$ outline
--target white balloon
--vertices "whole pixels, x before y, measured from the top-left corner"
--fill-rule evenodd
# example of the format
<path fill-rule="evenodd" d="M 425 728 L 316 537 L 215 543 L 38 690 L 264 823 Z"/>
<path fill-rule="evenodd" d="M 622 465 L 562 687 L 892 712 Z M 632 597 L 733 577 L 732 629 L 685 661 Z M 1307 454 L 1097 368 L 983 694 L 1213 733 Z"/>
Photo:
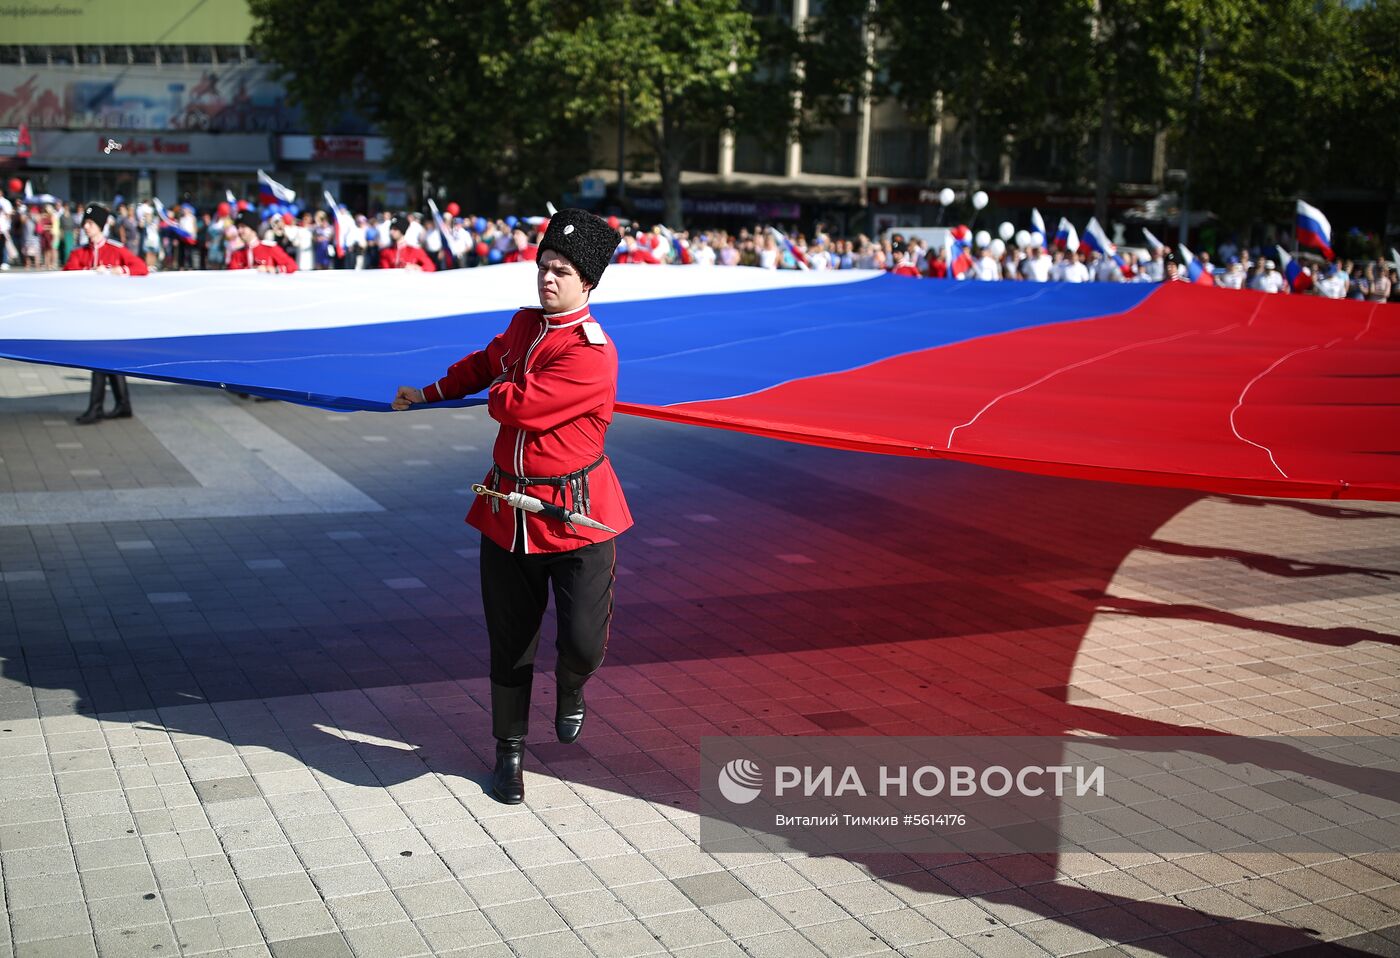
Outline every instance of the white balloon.
<path fill-rule="evenodd" d="M 1032 245 L 1032 234 L 1025 230 L 1020 230 L 1015 235 L 1015 241 L 1018 248 L 1025 249 Z"/>
<path fill-rule="evenodd" d="M 939 192 L 938 196 L 940 204 L 946 207 L 954 202 L 955 196 L 954 190 L 945 187 Z"/>
<path fill-rule="evenodd" d="M 972 195 L 971 200 L 972 204 L 976 210 L 980 210 L 986 207 L 988 203 L 988 197 L 985 192 L 979 190 Z"/>
<path fill-rule="evenodd" d="M 1046 245 L 1045 240 L 1045 236 L 1038 230 L 1030 232 L 1031 244 L 1035 246 L 1043 247 Z"/>
<path fill-rule="evenodd" d="M 1010 241 L 1015 233 L 1015 227 L 1008 221 L 1003 221 L 998 228 L 998 235 L 1004 241 Z"/>
<path fill-rule="evenodd" d="M 998 238 L 992 241 L 989 248 L 993 256 L 999 258 L 1005 254 L 1006 250 L 1005 244 L 1002 239 Z"/>
<path fill-rule="evenodd" d="M 977 232 L 974 238 L 977 248 L 986 248 L 990 246 L 991 242 L 991 236 L 985 229 Z"/>

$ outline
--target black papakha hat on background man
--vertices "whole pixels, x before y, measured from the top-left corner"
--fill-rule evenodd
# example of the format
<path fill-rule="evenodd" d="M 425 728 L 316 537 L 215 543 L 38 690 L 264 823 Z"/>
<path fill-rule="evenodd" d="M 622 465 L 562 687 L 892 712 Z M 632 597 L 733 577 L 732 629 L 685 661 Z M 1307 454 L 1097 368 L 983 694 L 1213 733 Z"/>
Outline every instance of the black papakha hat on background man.
<path fill-rule="evenodd" d="M 89 204 L 83 211 L 82 220 L 92 220 L 99 229 L 104 229 L 111 215 L 109 209 L 99 204 Z"/>
<path fill-rule="evenodd" d="M 238 213 L 235 222 L 237 226 L 246 226 L 255 231 L 259 230 L 261 225 L 261 221 L 257 213 L 252 210 L 245 210 Z"/>
<path fill-rule="evenodd" d="M 550 218 L 549 226 L 538 248 L 538 256 L 551 249 L 570 260 L 590 287 L 596 287 L 604 271 L 611 261 L 619 241 L 618 233 L 601 218 L 583 209 L 571 208 L 559 211 Z"/>
<path fill-rule="evenodd" d="M 401 214 L 394 216 L 390 224 L 390 230 L 397 230 L 402 233 L 407 234 L 410 225 L 410 221 L 407 216 Z"/>

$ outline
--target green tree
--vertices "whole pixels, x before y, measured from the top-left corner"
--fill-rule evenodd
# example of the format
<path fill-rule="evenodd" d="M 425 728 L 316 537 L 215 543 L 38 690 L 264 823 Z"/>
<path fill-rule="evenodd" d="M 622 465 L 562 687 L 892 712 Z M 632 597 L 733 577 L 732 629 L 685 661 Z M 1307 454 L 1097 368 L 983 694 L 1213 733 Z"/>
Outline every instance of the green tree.
<path fill-rule="evenodd" d="M 1295 197 L 1325 187 L 1348 166 L 1355 170 L 1354 159 L 1338 153 L 1352 143 L 1364 98 L 1357 60 L 1356 13 L 1340 0 L 1236 0 L 1207 21 L 1206 59 L 1194 135 L 1185 121 L 1175 126 L 1179 152 L 1192 156 L 1189 170 L 1198 205 L 1216 212 L 1226 224 L 1244 226 L 1263 221 L 1287 221 Z M 1390 162 L 1394 169 L 1395 122 L 1389 118 Z M 1395 48 L 1390 49 L 1392 75 Z M 1361 153 L 1375 149 L 1368 142 Z"/>
<path fill-rule="evenodd" d="M 558 71 L 545 39 L 567 29 L 588 12 L 586 4 L 554 4 L 541 0 L 521 0 L 503 5 L 450 0 L 425 5 L 404 0 L 376 0 L 352 9 L 337 0 L 249 0 L 256 23 L 252 38 L 261 53 L 279 65 L 291 95 L 305 110 L 314 130 L 326 130 L 347 108 L 358 111 L 389 136 L 397 168 L 412 176 L 422 173 L 491 207 L 501 191 L 513 194 L 523 206 L 540 206 L 588 166 L 589 117 L 565 114 L 559 107 Z"/>
<path fill-rule="evenodd" d="M 739 0 L 607 0 L 574 30 L 558 32 L 550 39 L 558 54 L 558 67 L 569 82 L 566 114 L 575 118 L 604 116 L 616 104 L 619 90 L 626 89 L 626 125 L 640 133 L 653 153 L 661 180 L 665 222 L 677 228 L 682 224 L 681 172 L 684 159 L 700 138 L 717 136 L 720 130 L 761 123 L 760 117 L 776 115 L 769 99 L 776 88 L 783 97 L 783 84 L 764 83 L 754 72 L 759 38 L 754 19 Z"/>

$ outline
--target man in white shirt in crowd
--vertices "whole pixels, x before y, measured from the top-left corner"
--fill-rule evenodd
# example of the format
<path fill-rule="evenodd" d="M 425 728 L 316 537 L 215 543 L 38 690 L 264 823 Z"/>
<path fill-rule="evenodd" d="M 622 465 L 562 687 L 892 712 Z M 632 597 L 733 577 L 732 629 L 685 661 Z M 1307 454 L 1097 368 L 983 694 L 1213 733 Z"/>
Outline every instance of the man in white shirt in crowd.
<path fill-rule="evenodd" d="M 410 214 L 410 221 L 408 229 L 405 234 L 405 238 L 409 245 L 420 247 L 424 247 L 425 231 L 421 221 L 421 214 L 415 212 Z"/>
<path fill-rule="evenodd" d="M 1166 279 L 1165 266 L 1165 247 L 1159 246 L 1152 251 L 1150 259 L 1145 265 L 1143 272 L 1149 282 L 1162 282 Z"/>
<path fill-rule="evenodd" d="M 1088 282 L 1090 278 L 1087 268 L 1080 260 L 1077 251 L 1066 251 L 1062 267 L 1062 281 L 1069 283 L 1081 283 Z"/>
<path fill-rule="evenodd" d="M 1344 299 L 1348 291 L 1348 280 L 1346 274 L 1335 264 L 1331 264 L 1321 278 L 1314 284 L 1320 296 L 1330 299 Z"/>
<path fill-rule="evenodd" d="M 1046 283 L 1050 277 L 1052 262 L 1051 258 L 1042 246 L 1032 246 L 1028 251 L 1026 258 L 1020 264 L 1021 276 L 1028 281 Z"/>
<path fill-rule="evenodd" d="M 1253 288 L 1261 292 L 1272 294 L 1283 293 L 1287 287 L 1282 275 L 1278 272 L 1276 264 L 1272 259 L 1265 259 L 1263 263 L 1263 268 L 1257 275 Z"/>
<path fill-rule="evenodd" d="M 691 254 L 694 265 L 711 266 L 715 265 L 716 259 L 715 249 L 709 244 L 708 234 L 701 234 L 694 242 L 691 247 Z"/>
<path fill-rule="evenodd" d="M 1231 257 L 1227 268 L 1215 279 L 1218 287 L 1237 290 L 1243 289 L 1245 281 L 1245 270 L 1237 257 Z"/>
<path fill-rule="evenodd" d="M 976 279 L 983 281 L 998 281 L 1002 279 L 1000 265 L 991 248 L 987 247 L 981 250 L 976 266 Z"/>

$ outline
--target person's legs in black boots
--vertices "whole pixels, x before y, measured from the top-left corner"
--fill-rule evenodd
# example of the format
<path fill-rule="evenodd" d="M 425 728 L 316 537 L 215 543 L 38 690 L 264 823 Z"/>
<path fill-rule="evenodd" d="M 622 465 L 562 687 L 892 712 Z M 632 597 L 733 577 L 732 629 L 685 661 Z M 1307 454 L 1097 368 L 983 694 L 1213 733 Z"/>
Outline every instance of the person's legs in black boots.
<path fill-rule="evenodd" d="M 133 414 L 126 377 L 122 375 L 111 375 L 110 379 L 116 406 L 113 412 L 104 414 L 105 418 L 131 418 Z"/>
<path fill-rule="evenodd" d="M 524 800 L 523 762 L 524 743 L 528 729 L 528 715 L 531 692 L 531 684 L 517 687 L 504 686 L 493 683 L 491 689 L 493 735 L 496 740 L 495 764 L 493 769 L 491 790 L 494 797 L 506 804 L 519 804 Z"/>
<path fill-rule="evenodd" d="M 516 804 L 523 800 L 522 760 L 533 676 L 533 663 L 538 644 L 540 626 L 548 599 L 548 577 L 544 556 L 508 552 L 484 535 L 481 540 L 480 570 L 484 609 L 490 646 L 493 736 L 497 739 L 495 767 L 492 778 L 492 794 L 503 803 Z"/>
<path fill-rule="evenodd" d="M 106 374 L 93 371 L 90 389 L 90 399 L 88 409 L 74 420 L 83 425 L 97 423 L 103 416 L 103 406 L 105 398 L 106 384 Z"/>
<path fill-rule="evenodd" d="M 577 740 L 582 728 L 586 713 L 583 687 L 588 677 L 573 672 L 562 665 L 557 665 L 556 673 L 557 698 L 556 702 L 555 725 L 557 738 L 561 743 L 570 744 Z"/>
<path fill-rule="evenodd" d="M 615 541 L 610 540 L 577 549 L 559 557 L 551 569 L 558 619 L 556 682 L 557 692 L 555 721 L 557 740 L 566 744 L 576 742 L 584 723 L 586 712 L 583 688 L 589 677 L 600 667 L 605 654 L 613 607 L 613 588 L 616 550 Z"/>

